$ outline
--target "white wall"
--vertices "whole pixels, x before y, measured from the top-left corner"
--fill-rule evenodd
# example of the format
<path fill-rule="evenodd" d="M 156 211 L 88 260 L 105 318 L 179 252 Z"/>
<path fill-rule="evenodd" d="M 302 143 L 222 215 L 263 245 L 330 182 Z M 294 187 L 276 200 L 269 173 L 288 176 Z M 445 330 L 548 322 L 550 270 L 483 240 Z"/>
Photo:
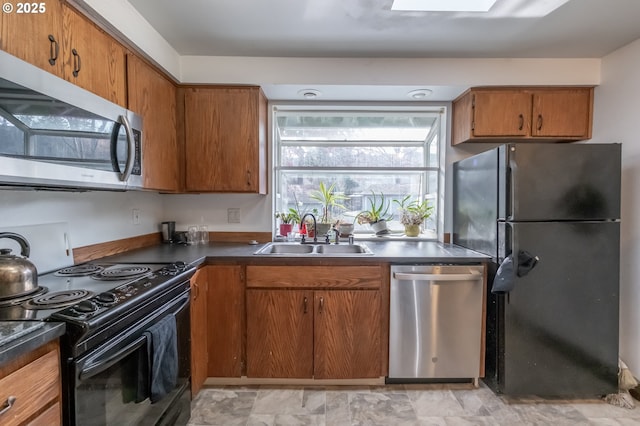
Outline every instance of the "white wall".
<path fill-rule="evenodd" d="M 640 187 L 640 142 L 638 128 L 640 113 L 640 79 L 637 74 L 640 67 L 640 39 L 603 58 L 602 67 L 602 82 L 595 92 L 593 142 L 622 142 L 622 196 L 621 231 L 620 346 L 620 356 L 636 376 L 640 376 L 640 217 L 640 197 L 637 192 Z"/>
<path fill-rule="evenodd" d="M 84 192 L 80 193 L 43 191 L 16 191 L 0 190 L 0 231 L 5 227 L 65 222 L 69 224 L 71 246 L 76 247 L 156 232 L 159 232 L 159 223 L 164 220 L 161 196 L 155 193 L 139 192 L 118 193 L 114 192 Z M 140 210 L 140 225 L 132 225 L 132 212 L 134 208 Z"/>

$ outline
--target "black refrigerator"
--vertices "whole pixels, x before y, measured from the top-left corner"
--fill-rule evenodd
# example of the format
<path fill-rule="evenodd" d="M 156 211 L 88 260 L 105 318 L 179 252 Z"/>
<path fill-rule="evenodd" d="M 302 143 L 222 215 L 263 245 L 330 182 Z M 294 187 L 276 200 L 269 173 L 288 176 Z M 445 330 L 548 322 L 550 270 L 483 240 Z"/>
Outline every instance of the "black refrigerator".
<path fill-rule="evenodd" d="M 493 261 L 487 284 L 487 305 L 485 381 L 495 392 L 515 396 L 534 395 L 544 397 L 592 397 L 617 392 L 619 320 L 620 189 L 621 181 L 621 144 L 550 144 L 527 143 L 505 145 L 453 163 L 453 229 L 452 242 L 491 256 Z M 510 291 L 494 292 L 492 286 L 496 270 L 505 259 L 513 260 Z M 517 260 L 523 257 L 529 259 L 528 268 L 520 271 Z"/>

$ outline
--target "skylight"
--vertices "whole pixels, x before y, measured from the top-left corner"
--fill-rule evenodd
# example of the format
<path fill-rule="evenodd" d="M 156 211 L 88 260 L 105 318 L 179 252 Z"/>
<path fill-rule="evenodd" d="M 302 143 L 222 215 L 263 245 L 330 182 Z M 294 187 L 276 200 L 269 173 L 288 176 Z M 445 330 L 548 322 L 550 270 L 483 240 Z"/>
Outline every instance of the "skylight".
<path fill-rule="evenodd" d="M 464 12 L 488 12 L 497 0 L 394 0 L 391 10 L 404 11 L 431 11 Z"/>

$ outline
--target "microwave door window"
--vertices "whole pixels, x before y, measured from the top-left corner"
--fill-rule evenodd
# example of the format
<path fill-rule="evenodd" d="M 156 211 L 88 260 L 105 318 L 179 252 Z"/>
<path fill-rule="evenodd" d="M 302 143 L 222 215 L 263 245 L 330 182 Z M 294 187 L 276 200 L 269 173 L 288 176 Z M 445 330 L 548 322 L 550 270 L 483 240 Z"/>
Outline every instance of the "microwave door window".
<path fill-rule="evenodd" d="M 33 160 L 107 171 L 116 170 L 112 161 L 111 138 L 115 123 L 96 116 L 58 116 L 30 114 L 15 114 L 10 118 L 0 117 L 0 124 L 0 154 Z M 126 143 L 118 144 L 119 151 L 126 153 Z M 124 149 L 119 146 L 123 145 Z"/>
<path fill-rule="evenodd" d="M 8 119 L 0 115 L 0 155 L 22 156 L 25 148 L 25 140 L 24 142 L 25 135 L 22 129 Z"/>

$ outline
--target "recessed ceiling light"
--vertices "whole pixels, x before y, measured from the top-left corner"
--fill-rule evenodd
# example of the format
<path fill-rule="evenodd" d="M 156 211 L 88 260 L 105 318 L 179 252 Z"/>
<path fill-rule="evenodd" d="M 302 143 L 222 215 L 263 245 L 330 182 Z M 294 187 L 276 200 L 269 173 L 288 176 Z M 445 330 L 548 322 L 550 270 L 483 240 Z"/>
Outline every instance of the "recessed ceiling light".
<path fill-rule="evenodd" d="M 322 93 L 318 90 L 314 89 L 303 89 L 297 92 L 297 94 L 306 99 L 314 99 L 320 97 Z"/>
<path fill-rule="evenodd" d="M 407 93 L 407 96 L 411 98 L 416 100 L 420 100 L 426 98 L 431 95 L 432 91 L 433 90 L 427 89 L 417 89 L 411 91 Z"/>
<path fill-rule="evenodd" d="M 394 0 L 392 5 L 391 10 L 402 11 L 431 11 L 464 12 L 488 12 L 497 0 Z"/>

